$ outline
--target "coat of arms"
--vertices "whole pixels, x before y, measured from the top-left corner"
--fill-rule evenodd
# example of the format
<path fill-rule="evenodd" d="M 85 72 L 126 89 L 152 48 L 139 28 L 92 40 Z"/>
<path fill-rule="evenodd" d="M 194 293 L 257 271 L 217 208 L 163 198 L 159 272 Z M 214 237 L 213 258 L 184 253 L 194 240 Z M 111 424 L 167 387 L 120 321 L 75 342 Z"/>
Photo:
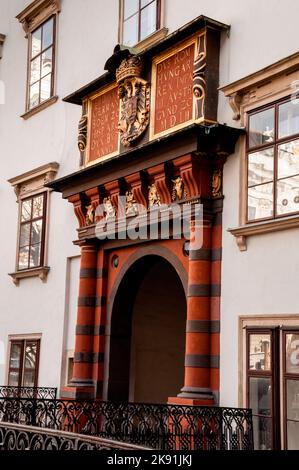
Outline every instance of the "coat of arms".
<path fill-rule="evenodd" d="M 119 67 L 116 71 L 116 78 L 119 85 L 119 96 L 121 100 L 121 112 L 119 124 L 119 130 L 121 134 L 121 142 L 124 146 L 128 146 L 142 134 L 148 126 L 149 120 L 150 86 L 148 82 L 140 77 L 142 69 L 142 63 L 140 57 L 132 56 L 122 61 Z"/>

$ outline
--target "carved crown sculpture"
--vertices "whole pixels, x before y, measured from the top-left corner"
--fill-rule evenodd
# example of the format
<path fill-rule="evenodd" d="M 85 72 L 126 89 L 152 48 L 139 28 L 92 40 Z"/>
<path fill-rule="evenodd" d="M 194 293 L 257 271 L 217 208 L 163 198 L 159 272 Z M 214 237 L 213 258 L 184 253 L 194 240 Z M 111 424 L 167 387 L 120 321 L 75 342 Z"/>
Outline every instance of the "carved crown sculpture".
<path fill-rule="evenodd" d="M 135 77 L 140 77 L 142 70 L 143 66 L 140 57 L 136 56 L 132 56 L 127 59 L 124 59 L 121 63 L 119 67 L 116 71 L 116 75 L 117 83 L 119 83 L 123 81 L 128 78 Z"/>

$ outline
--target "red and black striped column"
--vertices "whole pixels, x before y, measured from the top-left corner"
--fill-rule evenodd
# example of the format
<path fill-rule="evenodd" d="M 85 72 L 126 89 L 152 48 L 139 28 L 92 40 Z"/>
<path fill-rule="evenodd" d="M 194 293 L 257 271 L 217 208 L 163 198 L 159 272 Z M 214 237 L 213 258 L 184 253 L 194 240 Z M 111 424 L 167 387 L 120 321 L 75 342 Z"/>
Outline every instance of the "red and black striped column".
<path fill-rule="evenodd" d="M 93 377 L 93 371 L 94 363 L 99 359 L 94 352 L 94 333 L 95 311 L 98 301 L 96 294 L 97 256 L 97 248 L 96 244 L 90 243 L 86 243 L 81 248 L 80 280 L 77 316 L 76 334 L 74 360 L 73 377 L 69 386 L 63 390 L 63 396 L 70 398 L 94 398 L 95 394 L 95 385 Z"/>
<path fill-rule="evenodd" d="M 211 333 L 215 327 L 210 315 L 210 302 L 211 296 L 217 295 L 220 287 L 217 283 L 213 285 L 211 277 L 211 244 L 212 218 L 206 216 L 202 226 L 193 225 L 191 228 L 191 238 L 195 230 L 203 230 L 203 246 L 199 249 L 192 249 L 192 243 L 190 243 L 188 287 L 187 310 L 186 342 L 185 363 L 185 377 L 184 386 L 179 396 L 181 398 L 192 400 L 197 404 L 208 405 L 214 404 L 214 398 L 210 384 L 210 371 L 211 367 L 218 366 L 219 357 L 211 354 Z"/>
<path fill-rule="evenodd" d="M 94 339 L 94 351 L 96 359 L 93 369 L 93 376 L 96 387 L 96 398 L 102 398 L 103 389 L 104 367 L 105 336 L 106 315 L 107 307 L 107 277 L 108 273 L 106 261 L 106 255 L 103 248 L 99 248 L 97 256 L 96 286 L 96 296 L 97 300 L 95 310 Z"/>

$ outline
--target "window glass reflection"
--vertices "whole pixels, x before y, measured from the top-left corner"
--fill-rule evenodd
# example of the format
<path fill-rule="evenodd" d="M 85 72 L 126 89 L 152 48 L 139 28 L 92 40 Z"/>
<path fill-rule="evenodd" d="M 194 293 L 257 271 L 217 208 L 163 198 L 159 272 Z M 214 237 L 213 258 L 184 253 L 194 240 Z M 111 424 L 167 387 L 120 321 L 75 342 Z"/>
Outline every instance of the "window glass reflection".
<path fill-rule="evenodd" d="M 298 374 L 299 376 L 299 333 L 289 333 L 291 334 L 286 334 L 286 349 L 285 353 L 286 355 L 286 372 L 289 373 L 294 374 Z"/>
<path fill-rule="evenodd" d="M 260 145 L 272 143 L 274 140 L 275 135 L 274 128 L 274 108 L 271 108 L 264 111 L 255 114 L 249 117 L 249 148 L 255 147 Z"/>
<path fill-rule="evenodd" d="M 268 183 L 253 187 L 248 189 L 248 220 L 251 221 L 251 220 L 268 218 L 273 216 L 273 183 Z"/>
<path fill-rule="evenodd" d="M 250 334 L 249 339 L 249 366 L 250 370 L 271 370 L 271 336 L 268 334 Z"/>
<path fill-rule="evenodd" d="M 256 152 L 248 154 L 248 187 L 263 183 L 273 181 L 274 159 L 274 149 L 270 148 L 263 151 Z"/>
<path fill-rule="evenodd" d="M 299 175 L 294 177 L 282 179 L 277 181 L 277 214 L 280 215 L 294 212 L 299 211 Z"/>
<path fill-rule="evenodd" d="M 282 138 L 285 137 L 299 133 L 299 104 L 298 100 L 292 100 L 288 102 L 281 104 L 279 107 L 278 138 Z"/>

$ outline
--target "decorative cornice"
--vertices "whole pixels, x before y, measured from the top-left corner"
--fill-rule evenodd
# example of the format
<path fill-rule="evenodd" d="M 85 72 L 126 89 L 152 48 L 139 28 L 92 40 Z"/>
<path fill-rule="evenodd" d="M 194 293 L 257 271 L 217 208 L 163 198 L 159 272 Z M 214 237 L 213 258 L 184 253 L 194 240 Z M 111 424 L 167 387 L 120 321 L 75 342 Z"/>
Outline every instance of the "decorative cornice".
<path fill-rule="evenodd" d="M 6 36 L 5 35 L 0 33 L 0 60 L 2 57 L 2 50 L 5 40 Z"/>
<path fill-rule="evenodd" d="M 255 72 L 229 84 L 219 88 L 229 99 L 230 105 L 234 113 L 233 120 L 239 120 L 241 116 L 241 107 L 243 103 L 244 97 L 247 93 L 268 83 L 280 77 L 286 76 L 298 70 L 299 66 L 299 52 L 296 53 Z"/>
<path fill-rule="evenodd" d="M 236 238 L 236 242 L 241 252 L 242 251 L 247 251 L 247 237 L 257 235 L 269 233 L 295 228 L 299 228 L 299 217 L 297 214 L 296 216 L 284 217 L 267 221 L 258 222 L 252 223 L 238 227 L 229 229 L 227 230 Z"/>
<path fill-rule="evenodd" d="M 59 168 L 59 164 L 55 162 L 51 162 L 51 163 L 44 165 L 15 177 L 8 180 L 8 181 L 14 188 L 17 197 L 21 196 L 21 192 L 24 193 L 24 197 L 29 192 L 42 188 L 49 190 L 43 186 L 47 184 L 54 180 Z"/>
<path fill-rule="evenodd" d="M 54 14 L 59 13 L 61 8 L 61 4 L 60 0 L 35 0 L 27 6 L 24 10 L 19 13 L 16 17 L 22 25 L 27 37 L 27 34 L 32 31 L 36 28 L 49 17 Z"/>

